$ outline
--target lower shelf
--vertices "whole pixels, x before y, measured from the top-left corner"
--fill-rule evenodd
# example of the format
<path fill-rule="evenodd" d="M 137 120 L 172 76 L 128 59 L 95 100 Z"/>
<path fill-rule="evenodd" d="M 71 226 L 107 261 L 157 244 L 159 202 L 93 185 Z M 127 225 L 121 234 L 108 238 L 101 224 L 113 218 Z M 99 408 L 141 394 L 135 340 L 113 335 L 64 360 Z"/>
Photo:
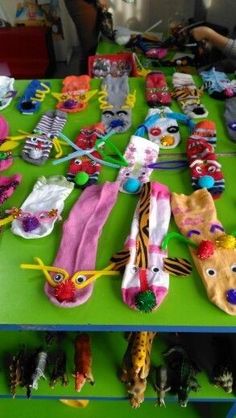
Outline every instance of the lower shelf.
<path fill-rule="evenodd" d="M 61 344 L 67 354 L 67 371 L 69 383 L 66 387 L 61 386 L 59 382 L 54 389 L 50 388 L 48 380 L 41 379 L 39 383 L 39 390 L 32 390 L 32 399 L 38 399 L 57 400 L 61 398 L 76 399 L 87 399 L 93 401 L 118 401 L 125 400 L 129 404 L 125 385 L 120 382 L 119 376 L 122 359 L 127 346 L 127 342 L 124 337 L 123 333 L 116 332 L 112 333 L 107 332 L 105 333 L 90 333 L 91 339 L 93 363 L 93 373 L 95 380 L 95 386 L 86 383 L 79 393 L 74 390 L 74 379 L 72 375 L 74 371 L 74 341 L 77 333 L 67 333 Z M 44 345 L 45 337 L 45 332 L 29 332 L 25 331 L 13 332 L 8 332 L 1 332 L 1 336 L 0 359 L 1 363 L 0 372 L 0 393 L 1 403 L 3 398 L 8 398 L 12 397 L 9 387 L 9 382 L 6 358 L 9 354 L 17 354 L 19 346 L 25 344 L 26 347 L 35 350 Z M 210 384 L 205 374 L 201 373 L 197 376 L 201 389 L 197 392 L 191 392 L 189 399 L 190 403 L 209 402 L 230 402 L 232 405 L 236 400 L 234 395 L 225 393 L 223 389 L 215 387 Z M 157 335 L 155 338 L 152 350 L 151 362 L 153 366 L 157 366 L 163 363 L 162 354 L 164 348 L 161 336 Z M 153 407 L 157 398 L 153 385 L 154 381 L 153 371 L 151 371 L 147 388 L 145 395 L 145 402 L 151 402 Z M 25 388 L 18 387 L 16 393 L 16 398 L 26 398 L 26 392 Z M 176 396 L 166 396 L 166 403 L 177 403 Z"/>
<path fill-rule="evenodd" d="M 190 405 L 186 408 L 181 408 L 175 405 L 170 404 L 165 408 L 155 408 L 151 402 L 145 402 L 139 409 L 133 410 L 127 402 L 118 402 L 90 401 L 87 407 L 79 409 L 67 406 L 55 400 L 23 400 L 13 399 L 9 400 L 3 399 L 0 404 L 1 416 L 5 418 L 33 418 L 37 417 L 44 418 L 75 418 L 79 416 L 81 418 L 121 418 L 141 418 L 155 416 L 159 418 L 168 418 L 172 417 L 179 418 L 222 418 L 226 417 L 230 407 L 227 403 L 221 404 L 198 404 Z"/>

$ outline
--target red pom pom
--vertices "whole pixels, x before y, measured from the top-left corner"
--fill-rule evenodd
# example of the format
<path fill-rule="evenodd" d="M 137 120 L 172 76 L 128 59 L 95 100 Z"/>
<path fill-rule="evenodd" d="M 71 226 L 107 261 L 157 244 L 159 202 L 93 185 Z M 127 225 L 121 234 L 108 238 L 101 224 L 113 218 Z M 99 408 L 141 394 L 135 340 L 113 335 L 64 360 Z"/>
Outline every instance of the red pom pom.
<path fill-rule="evenodd" d="M 207 240 L 203 240 L 200 244 L 198 248 L 197 253 L 198 258 L 202 259 L 203 260 L 207 259 L 213 255 L 214 253 L 215 248 L 215 244 L 211 241 Z"/>
<path fill-rule="evenodd" d="M 55 296 L 59 302 L 64 302 L 62 301 L 70 302 L 74 301 L 75 297 L 76 289 L 74 284 L 71 280 L 67 280 L 57 285 L 59 286 L 57 286 L 55 289 Z"/>

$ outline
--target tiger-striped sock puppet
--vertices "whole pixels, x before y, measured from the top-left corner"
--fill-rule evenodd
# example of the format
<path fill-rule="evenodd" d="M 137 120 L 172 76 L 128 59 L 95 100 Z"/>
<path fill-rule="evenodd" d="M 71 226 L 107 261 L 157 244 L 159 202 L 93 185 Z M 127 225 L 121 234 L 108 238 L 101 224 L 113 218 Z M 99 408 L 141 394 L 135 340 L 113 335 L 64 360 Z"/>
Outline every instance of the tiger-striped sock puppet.
<path fill-rule="evenodd" d="M 184 276 L 189 274 L 191 270 L 191 265 L 187 260 L 167 257 L 167 252 L 161 249 L 161 243 L 168 230 L 170 218 L 170 192 L 166 186 L 155 182 L 148 182 L 142 187 L 139 201 L 132 222 L 130 235 L 126 241 L 124 250 L 112 257 L 111 261 L 115 264 L 115 269 L 124 271 L 122 283 L 122 296 L 123 300 L 130 308 L 146 312 L 150 312 L 158 308 L 168 293 L 169 285 L 169 274 L 180 276 Z"/>

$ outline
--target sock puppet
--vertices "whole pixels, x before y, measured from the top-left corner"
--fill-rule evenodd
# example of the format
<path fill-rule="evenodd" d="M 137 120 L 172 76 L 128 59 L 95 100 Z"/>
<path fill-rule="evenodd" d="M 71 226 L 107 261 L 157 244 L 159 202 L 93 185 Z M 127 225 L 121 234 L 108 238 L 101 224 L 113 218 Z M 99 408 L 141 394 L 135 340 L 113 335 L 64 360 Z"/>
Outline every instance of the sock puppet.
<path fill-rule="evenodd" d="M 167 294 L 169 289 L 169 274 L 173 274 L 179 276 L 184 276 L 189 274 L 191 270 L 191 266 L 186 260 L 177 258 L 169 258 L 166 251 L 161 251 L 161 243 L 168 230 L 170 218 L 170 193 L 167 187 L 161 184 L 148 182 L 142 186 L 140 197 L 132 222 L 130 235 L 126 241 L 124 249 L 120 252 L 112 257 L 111 262 L 115 264 L 117 270 L 124 270 L 122 282 L 122 296 L 123 300 L 130 308 L 146 312 L 150 312 L 156 309 L 160 306 Z"/>
<path fill-rule="evenodd" d="M 236 315 L 236 263 L 235 254 L 236 242 L 235 233 L 231 234 L 226 234 L 222 225 L 218 219 L 213 199 L 210 193 L 206 189 L 194 191 L 189 197 L 188 195 L 172 193 L 171 206 L 175 221 L 180 230 L 183 235 L 179 239 L 184 240 L 189 246 L 192 257 L 206 290 L 208 297 L 211 302 L 230 315 Z M 162 247 L 166 249 L 167 245 Z M 167 238 L 166 244 L 169 242 Z"/>
<path fill-rule="evenodd" d="M 175 72 L 173 75 L 173 83 L 174 89 L 173 96 L 179 103 L 181 107 L 183 112 L 187 115 L 192 118 L 202 118 L 207 117 L 208 113 L 206 109 L 200 101 L 200 98 L 202 94 L 202 89 L 198 89 L 195 84 L 193 77 L 189 74 Z"/>
<path fill-rule="evenodd" d="M 50 155 L 52 149 L 55 145 L 55 139 L 62 130 L 67 120 L 67 116 L 64 112 L 56 110 L 57 111 L 49 111 L 43 114 L 33 132 L 29 137 L 28 135 L 21 153 L 23 159 L 28 162 L 35 165 L 43 165 L 48 159 Z"/>
<path fill-rule="evenodd" d="M 41 270 L 44 274 L 46 278 L 44 289 L 47 296 L 52 303 L 61 307 L 74 307 L 85 303 L 91 296 L 93 289 L 93 281 L 100 277 L 118 275 L 119 273 L 113 269 L 113 264 L 102 270 L 95 270 L 96 257 L 98 241 L 103 227 L 109 214 L 115 203 L 117 198 L 119 184 L 116 182 L 111 183 L 107 182 L 101 185 L 93 185 L 85 189 L 80 197 L 71 210 L 68 219 L 64 222 L 62 236 L 59 249 L 56 257 L 52 266 L 45 266 L 39 258 L 35 258 L 38 264 L 34 265 L 22 264 L 21 268 Z"/>
<path fill-rule="evenodd" d="M 129 93 L 128 75 L 124 75 L 120 77 L 114 77 L 109 74 L 109 75 L 105 77 L 102 83 L 101 89 L 99 93 L 99 98 L 100 108 L 102 111 L 102 121 L 105 126 L 107 131 L 112 129 L 118 132 L 124 132 L 130 128 L 131 124 L 131 111 L 136 99 L 135 94 L 137 93 Z"/>
<path fill-rule="evenodd" d="M 212 195 L 215 200 L 220 197 L 225 188 L 225 183 L 222 171 L 221 164 L 217 161 L 217 157 L 215 153 L 214 146 L 216 143 L 216 127 L 214 122 L 209 120 L 207 120 L 197 123 L 191 135 L 187 141 L 187 154 L 188 162 L 191 174 L 192 185 L 195 190 L 197 189 L 206 188 Z"/>
<path fill-rule="evenodd" d="M 225 101 L 225 111 L 224 115 L 227 129 L 230 137 L 233 141 L 236 141 L 236 97 L 232 97 L 234 98 L 230 98 Z"/>
<path fill-rule="evenodd" d="M 44 237 L 48 235 L 52 232 L 56 220 L 60 219 L 60 215 L 64 207 L 64 202 L 73 189 L 73 184 L 67 181 L 65 177 L 61 176 L 52 176 L 47 178 L 43 177 L 39 177 L 33 188 L 33 189 L 20 208 L 15 208 L 6 211 L 9 215 L 8 217 L 0 221 L 0 226 L 3 221 L 5 223 L 12 222 L 11 229 L 14 234 L 27 239 L 35 239 Z"/>

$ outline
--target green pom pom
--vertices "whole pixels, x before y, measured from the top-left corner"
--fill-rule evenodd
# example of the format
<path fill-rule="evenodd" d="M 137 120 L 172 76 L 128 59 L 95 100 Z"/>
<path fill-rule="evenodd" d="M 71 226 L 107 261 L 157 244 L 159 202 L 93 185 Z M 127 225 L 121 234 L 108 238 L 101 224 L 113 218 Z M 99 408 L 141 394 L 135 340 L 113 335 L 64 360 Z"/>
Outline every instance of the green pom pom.
<path fill-rule="evenodd" d="M 136 295 L 135 302 L 135 304 L 138 310 L 142 311 L 147 313 L 152 311 L 156 306 L 157 304 L 155 294 L 150 290 L 145 290 L 147 291 L 140 292 Z"/>
<path fill-rule="evenodd" d="M 79 186 L 83 186 L 84 185 L 88 182 L 89 178 L 89 175 L 85 172 L 80 172 L 76 174 L 74 179 L 75 183 Z"/>

